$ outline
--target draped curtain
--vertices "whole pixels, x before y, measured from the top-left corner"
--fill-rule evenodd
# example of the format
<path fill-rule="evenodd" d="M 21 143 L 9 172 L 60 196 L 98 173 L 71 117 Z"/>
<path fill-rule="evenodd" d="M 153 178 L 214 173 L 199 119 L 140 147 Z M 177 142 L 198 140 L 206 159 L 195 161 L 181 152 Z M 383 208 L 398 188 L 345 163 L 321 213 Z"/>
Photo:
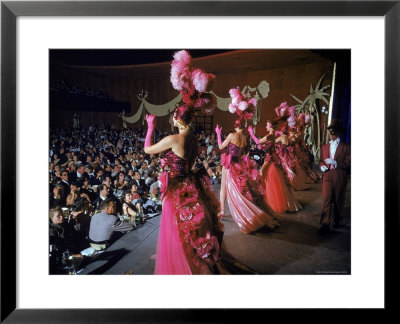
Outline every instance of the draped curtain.
<path fill-rule="evenodd" d="M 135 114 L 129 117 L 128 117 L 123 114 L 118 115 L 122 118 L 125 127 L 127 123 L 136 123 L 148 113 L 153 114 L 160 117 L 166 116 L 172 112 L 179 104 L 182 98 L 181 94 L 177 95 L 174 99 L 165 104 L 159 105 L 151 104 L 146 100 L 147 92 L 143 91 L 138 95 L 138 99 L 141 101 L 139 108 Z M 270 89 L 269 83 L 264 80 L 263 79 L 257 87 L 253 88 L 247 85 L 243 88 L 242 93 L 246 92 L 250 97 L 250 93 L 255 92 L 258 97 L 266 98 L 268 96 Z M 212 91 L 209 92 L 216 97 L 216 107 L 222 111 L 228 111 L 231 101 L 230 97 L 226 98 L 220 97 Z"/>

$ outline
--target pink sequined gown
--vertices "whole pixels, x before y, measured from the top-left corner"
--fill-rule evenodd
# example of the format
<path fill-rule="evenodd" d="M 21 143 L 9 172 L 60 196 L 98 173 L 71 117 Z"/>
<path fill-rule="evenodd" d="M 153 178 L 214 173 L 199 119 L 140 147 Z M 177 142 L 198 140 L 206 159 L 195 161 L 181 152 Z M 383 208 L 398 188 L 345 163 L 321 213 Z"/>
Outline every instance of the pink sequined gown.
<path fill-rule="evenodd" d="M 290 187 L 286 183 L 283 176 L 280 165 L 280 160 L 278 155 L 275 151 L 275 147 L 272 142 L 267 142 L 262 148 L 266 153 L 264 164 L 262 171 L 262 179 L 264 186 L 264 197 L 267 203 L 275 213 L 283 213 L 287 211 L 291 212 L 295 212 L 302 208 L 301 204 L 297 200 L 294 196 Z"/>
<path fill-rule="evenodd" d="M 209 178 L 205 172 L 201 174 L 195 174 L 190 170 L 194 162 L 179 157 L 170 150 L 162 161 L 163 165 L 169 165 L 170 171 L 169 175 L 165 170 L 160 176 L 160 181 L 162 182 L 161 191 L 163 195 L 163 209 L 161 219 L 158 242 L 156 259 L 155 274 L 211 274 L 216 272 L 216 263 L 218 259 L 223 235 L 223 226 L 217 215 L 219 206 L 218 202 L 211 191 Z"/>
<path fill-rule="evenodd" d="M 228 149 L 228 154 L 221 154 L 221 162 L 226 170 L 226 194 L 227 200 L 232 217 L 239 227 L 242 232 L 246 234 L 257 230 L 265 226 L 267 226 L 272 229 L 278 225 L 273 212 L 263 199 L 263 188 L 261 184 L 259 175 L 256 163 L 247 156 L 243 155 L 243 149 L 229 142 Z"/>

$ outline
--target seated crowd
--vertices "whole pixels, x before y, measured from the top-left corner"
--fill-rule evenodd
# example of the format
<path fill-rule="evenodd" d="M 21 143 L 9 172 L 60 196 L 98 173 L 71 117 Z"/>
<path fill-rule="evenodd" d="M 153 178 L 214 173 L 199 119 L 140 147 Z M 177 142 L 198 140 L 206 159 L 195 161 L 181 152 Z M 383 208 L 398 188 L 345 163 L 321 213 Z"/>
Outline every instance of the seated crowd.
<path fill-rule="evenodd" d="M 99 99 L 103 99 L 107 100 L 111 99 L 111 98 L 107 92 L 98 90 L 93 90 L 89 88 L 84 88 L 69 84 L 64 80 L 57 79 L 55 80 L 51 79 L 53 80 L 50 80 L 50 89 L 54 91 L 57 91 L 72 95 L 81 95 L 99 98 Z"/>
<path fill-rule="evenodd" d="M 158 154 L 145 154 L 143 149 L 144 139 L 143 130 L 133 129 L 118 130 L 113 128 L 109 129 L 92 125 L 87 129 L 78 128 L 54 129 L 50 131 L 49 172 L 50 195 L 49 199 L 50 219 L 50 248 L 54 267 L 60 264 L 62 255 L 66 250 L 76 258 L 87 254 L 83 251 L 99 251 L 104 249 L 122 234 L 133 230 L 145 222 L 147 218 L 157 214 L 161 210 L 159 174 L 162 170 L 160 160 L 163 156 Z M 208 172 L 212 184 L 220 184 L 222 169 L 220 162 L 220 155 L 215 138 L 215 134 L 206 135 L 198 131 L 199 151 L 195 164 L 196 168 L 204 167 Z M 169 133 L 157 132 L 155 141 L 158 141 Z"/>

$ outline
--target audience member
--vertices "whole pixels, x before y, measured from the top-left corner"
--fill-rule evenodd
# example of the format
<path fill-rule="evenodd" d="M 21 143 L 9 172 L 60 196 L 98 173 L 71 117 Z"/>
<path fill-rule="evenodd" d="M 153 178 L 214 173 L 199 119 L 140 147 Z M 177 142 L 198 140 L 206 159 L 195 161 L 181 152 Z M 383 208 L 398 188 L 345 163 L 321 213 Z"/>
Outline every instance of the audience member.
<path fill-rule="evenodd" d="M 207 172 L 210 178 L 212 186 L 213 185 L 221 183 L 219 181 L 219 180 L 211 167 L 208 167 L 207 170 Z"/>
<path fill-rule="evenodd" d="M 91 219 L 89 214 L 90 210 L 90 203 L 84 197 L 80 197 L 75 200 L 74 204 L 71 209 L 68 225 L 70 235 L 70 239 L 71 243 L 69 249 L 72 253 L 77 254 L 83 250 L 89 247 L 89 243 L 88 239 L 90 223 Z"/>
<path fill-rule="evenodd" d="M 133 183 L 137 183 L 136 184 L 138 188 L 138 192 L 141 197 L 142 197 L 147 194 L 148 190 L 148 189 L 145 183 L 145 180 L 142 179 L 139 171 L 134 171 L 134 176 Z"/>
<path fill-rule="evenodd" d="M 88 129 L 80 128 L 50 129 L 49 163 L 49 180 L 50 186 L 49 207 L 55 215 L 51 227 L 52 237 L 59 236 L 63 238 L 63 242 L 75 252 L 85 247 L 85 237 L 90 233 L 87 224 L 91 214 L 96 209 L 95 215 L 100 214 L 116 217 L 117 212 L 126 215 L 128 202 L 134 209 L 139 210 L 140 219 L 135 220 L 135 224 L 145 220 L 147 215 L 158 213 L 160 198 L 160 182 L 157 177 L 160 172 L 169 170 L 168 166 L 161 167 L 160 159 L 164 156 L 158 154 L 146 155 L 143 150 L 144 135 L 142 129 L 128 129 L 120 130 L 103 126 L 90 125 Z M 198 168 L 205 167 L 213 184 L 219 183 L 221 178 L 220 155 L 219 150 L 215 150 L 215 134 L 205 134 L 201 131 L 198 135 L 200 141 L 205 148 L 200 151 L 194 165 Z M 68 207 L 72 210 L 69 221 L 70 227 L 63 221 L 61 207 Z M 109 235 L 97 236 L 90 237 L 96 243 L 110 240 Z M 107 213 L 101 206 L 104 201 L 112 201 L 112 212 Z M 89 203 L 90 208 L 85 208 L 83 212 L 76 206 L 84 203 Z M 170 133 L 159 131 L 156 135 L 159 140 Z M 128 189 L 131 196 L 125 194 Z M 124 205 L 125 200 L 129 201 Z"/>
<path fill-rule="evenodd" d="M 122 210 L 122 215 L 130 219 L 130 223 L 134 225 L 135 229 L 140 222 L 143 214 L 141 204 L 138 202 L 135 204 L 132 203 L 132 195 L 130 191 L 124 191 L 124 192 L 121 198 Z"/>
<path fill-rule="evenodd" d="M 92 216 L 90 224 L 89 237 L 91 247 L 97 250 L 103 250 L 110 244 L 114 241 L 114 232 L 120 232 L 125 233 L 133 230 L 133 225 L 122 221 L 116 216 L 116 205 L 114 201 L 109 199 L 101 200 L 100 207 L 100 212 Z"/>
<path fill-rule="evenodd" d="M 60 185 L 62 184 L 57 183 L 54 187 L 51 193 L 49 200 L 49 207 L 51 208 L 55 208 L 58 206 L 62 207 L 66 205 L 66 198 L 64 194 L 64 186 Z"/>

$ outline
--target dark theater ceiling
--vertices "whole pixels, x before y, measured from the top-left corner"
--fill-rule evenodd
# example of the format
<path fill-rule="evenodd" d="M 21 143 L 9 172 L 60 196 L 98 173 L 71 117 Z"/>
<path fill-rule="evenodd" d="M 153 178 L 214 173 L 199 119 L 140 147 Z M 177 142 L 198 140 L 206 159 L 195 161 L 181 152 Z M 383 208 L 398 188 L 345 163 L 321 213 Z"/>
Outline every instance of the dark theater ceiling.
<path fill-rule="evenodd" d="M 50 64 L 62 65 L 69 68 L 87 72 L 117 78 L 145 76 L 150 77 L 155 77 L 169 72 L 173 53 L 180 49 L 164 50 L 159 49 L 151 50 L 102 50 L 50 50 Z M 235 73 L 278 68 L 289 66 L 314 63 L 323 60 L 330 59 L 332 51 L 318 50 L 302 50 L 270 49 L 266 50 L 254 49 L 240 49 L 236 50 L 222 49 L 187 49 L 190 53 L 196 66 L 203 68 L 209 73 L 220 74 Z"/>

